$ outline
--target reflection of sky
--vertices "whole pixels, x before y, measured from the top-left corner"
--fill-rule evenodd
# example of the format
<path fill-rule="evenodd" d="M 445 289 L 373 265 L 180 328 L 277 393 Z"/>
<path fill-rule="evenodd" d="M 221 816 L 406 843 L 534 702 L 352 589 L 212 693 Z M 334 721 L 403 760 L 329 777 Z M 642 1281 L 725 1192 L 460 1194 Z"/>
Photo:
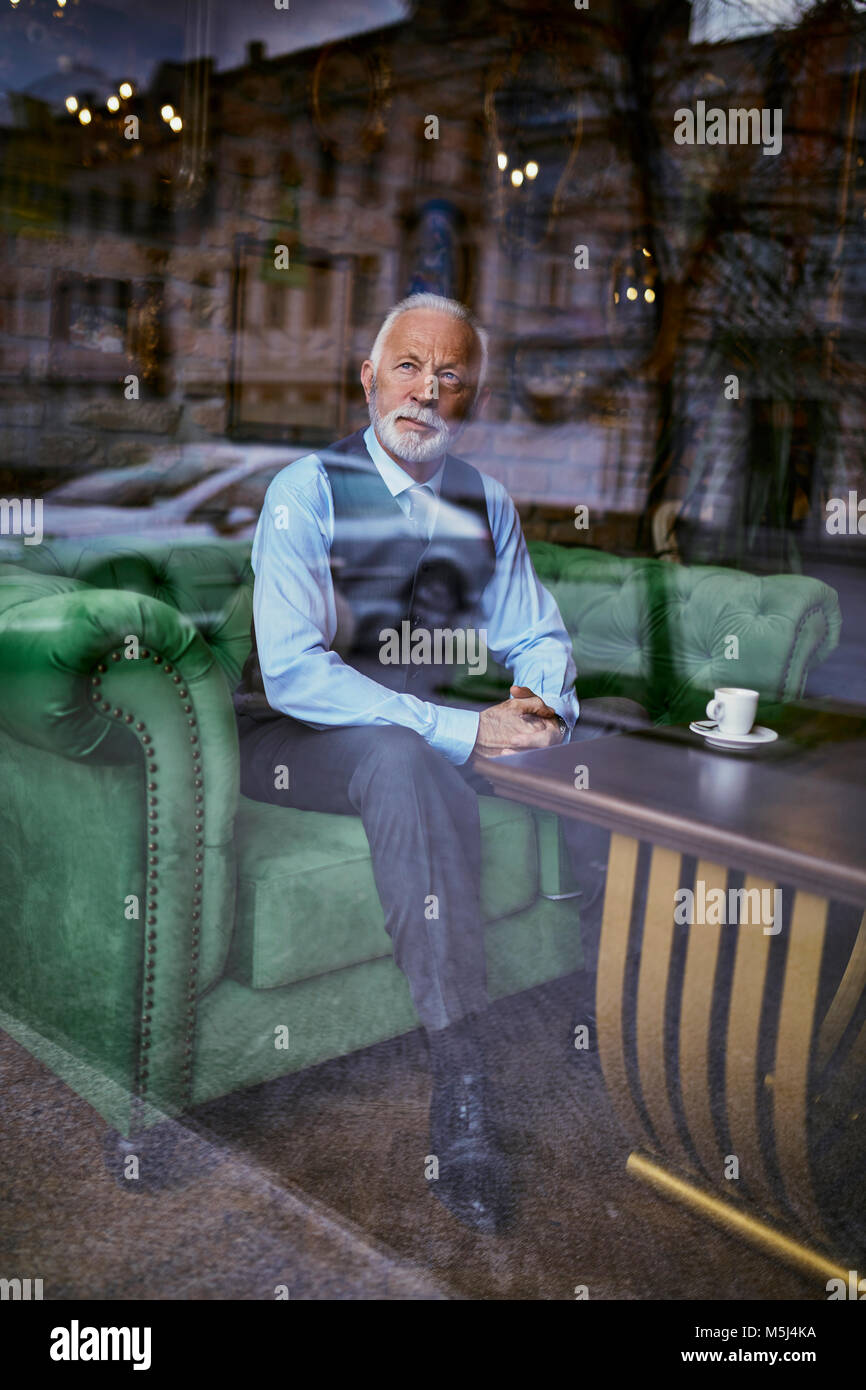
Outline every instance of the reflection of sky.
<path fill-rule="evenodd" d="M 244 62 L 247 43 L 257 40 L 264 42 L 269 57 L 322 44 L 337 38 L 392 23 L 405 17 L 403 0 L 290 0 L 289 10 L 276 10 L 272 0 L 153 0 L 73 0 L 59 10 L 55 0 L 23 0 L 16 8 L 4 0 L 0 15 L 0 103 L 8 93 L 25 91 L 50 101 L 60 101 L 89 75 L 97 98 L 125 77 L 140 85 L 148 82 L 158 62 L 211 54 L 218 68 L 236 67 Z M 69 75 L 79 71 L 80 83 L 69 86 Z"/>
<path fill-rule="evenodd" d="M 692 43 L 711 43 L 729 41 L 752 35 L 766 33 L 778 28 L 795 26 L 810 9 L 816 9 L 815 0 L 691 0 L 692 12 L 689 37 Z M 854 0 L 854 9 L 866 9 L 866 0 Z"/>

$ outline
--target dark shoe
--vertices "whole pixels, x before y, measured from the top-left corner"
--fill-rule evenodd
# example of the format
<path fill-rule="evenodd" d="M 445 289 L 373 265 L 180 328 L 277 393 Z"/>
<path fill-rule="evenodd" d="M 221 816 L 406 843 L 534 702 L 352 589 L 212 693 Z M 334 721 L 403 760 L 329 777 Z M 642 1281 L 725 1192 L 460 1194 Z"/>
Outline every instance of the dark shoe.
<path fill-rule="evenodd" d="M 429 1035 L 433 1081 L 430 1116 L 430 1152 L 438 1161 L 438 1177 L 430 1180 L 434 1195 L 460 1222 L 486 1233 L 492 1233 L 504 1227 L 513 1212 L 514 1200 L 506 1161 L 502 1152 L 493 1117 L 493 1097 L 485 1072 L 483 1052 L 471 1021 Z"/>

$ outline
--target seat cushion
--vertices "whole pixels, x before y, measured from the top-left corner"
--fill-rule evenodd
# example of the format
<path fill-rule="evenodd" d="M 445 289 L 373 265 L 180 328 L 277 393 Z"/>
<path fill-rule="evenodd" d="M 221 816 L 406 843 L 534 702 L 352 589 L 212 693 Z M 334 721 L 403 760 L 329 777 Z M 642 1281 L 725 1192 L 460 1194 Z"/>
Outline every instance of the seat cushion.
<path fill-rule="evenodd" d="M 238 901 L 235 931 L 226 974 L 254 988 L 272 988 L 391 954 L 391 945 L 375 885 L 367 839 L 360 818 L 296 810 L 257 802 L 241 795 L 236 826 L 238 865 Z M 493 797 L 479 796 L 482 831 L 482 913 L 485 924 L 531 905 L 538 892 L 538 858 L 534 819 L 526 807 Z"/>

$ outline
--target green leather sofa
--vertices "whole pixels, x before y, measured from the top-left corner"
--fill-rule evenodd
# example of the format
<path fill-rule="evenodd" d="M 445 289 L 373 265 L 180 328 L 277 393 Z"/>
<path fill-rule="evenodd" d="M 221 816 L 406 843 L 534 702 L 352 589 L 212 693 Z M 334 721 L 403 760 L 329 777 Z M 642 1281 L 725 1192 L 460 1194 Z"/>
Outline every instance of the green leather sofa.
<path fill-rule="evenodd" d="M 2 763 L 0 1024 L 83 1096 L 125 1137 L 200 1103 L 418 1027 L 404 978 L 392 961 L 360 820 L 257 804 L 239 795 L 238 747 L 230 695 L 248 651 L 252 588 L 248 542 L 152 547 L 59 542 L 5 547 L 0 564 L 0 752 Z M 723 569 L 691 568 L 536 543 L 531 549 L 540 577 L 553 589 L 574 639 L 580 695 L 623 694 L 640 700 L 657 720 L 682 721 L 700 714 L 715 683 L 756 685 L 770 702 L 799 696 L 809 669 L 837 645 L 841 618 L 834 590 L 796 575 L 760 579 Z M 556 819 L 495 798 L 482 798 L 484 903 L 491 995 L 505 996 L 581 967 L 578 903 L 562 896 Z M 738 660 L 724 657 L 729 636 L 739 639 Z"/>

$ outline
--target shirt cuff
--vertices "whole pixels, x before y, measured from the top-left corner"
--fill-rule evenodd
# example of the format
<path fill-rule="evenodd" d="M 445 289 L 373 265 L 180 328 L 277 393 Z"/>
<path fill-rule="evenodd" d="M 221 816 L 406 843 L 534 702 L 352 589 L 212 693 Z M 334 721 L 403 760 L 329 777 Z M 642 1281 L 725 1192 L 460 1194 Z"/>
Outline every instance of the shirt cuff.
<path fill-rule="evenodd" d="M 448 761 L 456 765 L 465 763 L 471 754 L 477 740 L 481 712 L 447 706 L 434 705 L 435 715 L 435 727 L 429 741 Z"/>
<path fill-rule="evenodd" d="M 569 730 L 573 730 L 579 715 L 579 704 L 576 696 L 573 692 L 565 696 L 554 697 L 541 695 L 545 702 L 554 712 L 562 717 L 568 726 Z"/>

